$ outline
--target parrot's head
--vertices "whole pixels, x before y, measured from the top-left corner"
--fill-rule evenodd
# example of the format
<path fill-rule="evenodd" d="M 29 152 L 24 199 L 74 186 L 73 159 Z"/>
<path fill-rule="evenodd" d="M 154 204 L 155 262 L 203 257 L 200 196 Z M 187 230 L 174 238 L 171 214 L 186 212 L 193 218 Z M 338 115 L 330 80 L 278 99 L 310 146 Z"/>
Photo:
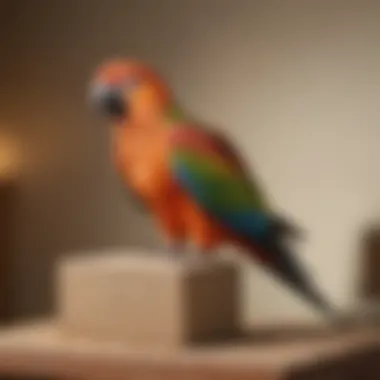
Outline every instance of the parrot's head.
<path fill-rule="evenodd" d="M 165 82 L 155 70 L 147 65 L 135 60 L 122 59 L 107 62 L 99 66 L 92 81 L 90 89 L 90 97 L 93 104 L 100 112 L 111 120 L 114 124 L 122 124 L 132 122 L 138 122 L 138 123 L 155 120 L 163 116 L 172 102 L 172 94 Z"/>

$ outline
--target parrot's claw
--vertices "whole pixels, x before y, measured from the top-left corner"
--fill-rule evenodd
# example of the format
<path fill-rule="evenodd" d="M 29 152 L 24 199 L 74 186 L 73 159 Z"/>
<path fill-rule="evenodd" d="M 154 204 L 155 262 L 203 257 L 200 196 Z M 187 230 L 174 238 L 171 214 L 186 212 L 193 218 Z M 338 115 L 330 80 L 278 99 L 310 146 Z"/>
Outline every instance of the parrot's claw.
<path fill-rule="evenodd" d="M 210 255 L 207 254 L 201 251 L 192 251 L 194 252 L 189 252 L 186 256 L 184 262 L 185 265 L 198 266 L 202 266 L 209 261 Z"/>
<path fill-rule="evenodd" d="M 170 246 L 169 246 L 167 250 L 168 258 L 169 260 L 174 261 L 178 260 L 184 257 L 185 255 L 185 249 L 183 245 L 181 244 L 174 244 Z"/>
<path fill-rule="evenodd" d="M 204 258 L 202 256 L 199 252 L 189 252 L 186 256 L 185 260 L 186 260 L 187 263 L 194 264 L 198 264 L 202 262 L 203 262 Z"/>

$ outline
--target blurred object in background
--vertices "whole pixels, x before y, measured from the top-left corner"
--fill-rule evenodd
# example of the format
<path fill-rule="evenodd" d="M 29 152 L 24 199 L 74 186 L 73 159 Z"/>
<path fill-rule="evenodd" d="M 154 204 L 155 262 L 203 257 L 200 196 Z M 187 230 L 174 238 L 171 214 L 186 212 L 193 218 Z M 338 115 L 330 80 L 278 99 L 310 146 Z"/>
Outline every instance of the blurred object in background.
<path fill-rule="evenodd" d="M 11 270 L 10 265 L 11 253 L 12 249 L 11 245 L 12 235 L 12 230 L 16 192 L 17 190 L 16 181 L 12 178 L 0 175 L 0 325 L 9 322 L 10 316 L 10 285 L 9 283 Z"/>
<path fill-rule="evenodd" d="M 10 261 L 12 248 L 11 243 L 13 231 L 13 219 L 15 211 L 15 198 L 17 190 L 17 180 L 19 173 L 20 164 L 18 147 L 16 141 L 9 136 L 1 135 L 0 138 L 0 324 L 4 324 L 10 321 L 11 316 L 10 303 L 10 279 L 11 265 Z"/>
<path fill-rule="evenodd" d="M 361 264 L 361 268 L 359 290 L 359 298 L 367 318 L 372 321 L 380 322 L 380 223 L 375 223 L 366 228 L 362 236 L 361 257 L 360 256 Z"/>
<path fill-rule="evenodd" d="M 20 165 L 21 162 L 17 143 L 14 138 L 8 135 L 0 135 L 0 181 L 2 186 L 4 183 L 9 184 L 12 182 L 14 182 L 19 173 Z"/>

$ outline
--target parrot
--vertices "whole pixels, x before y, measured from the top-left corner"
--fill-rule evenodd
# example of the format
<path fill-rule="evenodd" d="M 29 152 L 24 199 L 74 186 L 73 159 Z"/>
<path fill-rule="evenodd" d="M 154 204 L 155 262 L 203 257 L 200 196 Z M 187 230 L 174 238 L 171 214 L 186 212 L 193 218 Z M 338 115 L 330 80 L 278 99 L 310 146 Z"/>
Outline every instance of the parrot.
<path fill-rule="evenodd" d="M 322 313 L 331 315 L 335 310 L 319 291 L 294 254 L 287 238 L 300 236 L 300 229 L 276 212 L 265 194 L 255 173 L 247 167 L 243 158 L 229 136 L 199 120 L 183 108 L 162 74 L 152 66 L 134 58 L 117 58 L 103 62 L 94 71 L 89 88 L 91 104 L 110 126 L 112 159 L 122 182 L 143 209 L 153 217 L 171 250 L 176 253 L 181 252 L 188 243 L 192 243 L 204 258 L 220 247 L 228 244 L 241 248 L 246 255 L 281 283 Z"/>

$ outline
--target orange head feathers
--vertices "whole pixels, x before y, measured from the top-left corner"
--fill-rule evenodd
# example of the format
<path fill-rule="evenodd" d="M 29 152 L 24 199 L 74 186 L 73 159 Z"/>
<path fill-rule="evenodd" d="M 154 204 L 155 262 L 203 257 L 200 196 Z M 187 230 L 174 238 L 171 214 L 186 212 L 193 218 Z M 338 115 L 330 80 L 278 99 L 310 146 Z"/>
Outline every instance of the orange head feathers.
<path fill-rule="evenodd" d="M 115 123 L 122 123 L 151 121 L 162 116 L 170 105 L 172 101 L 172 95 L 170 90 L 161 76 L 152 68 L 136 60 L 122 59 L 107 62 L 101 65 L 96 71 L 91 87 L 91 99 L 100 110 Z"/>

